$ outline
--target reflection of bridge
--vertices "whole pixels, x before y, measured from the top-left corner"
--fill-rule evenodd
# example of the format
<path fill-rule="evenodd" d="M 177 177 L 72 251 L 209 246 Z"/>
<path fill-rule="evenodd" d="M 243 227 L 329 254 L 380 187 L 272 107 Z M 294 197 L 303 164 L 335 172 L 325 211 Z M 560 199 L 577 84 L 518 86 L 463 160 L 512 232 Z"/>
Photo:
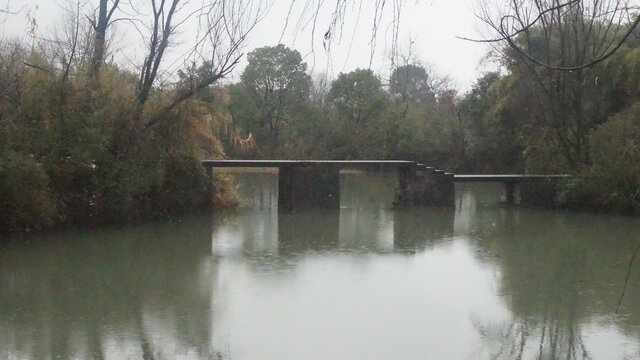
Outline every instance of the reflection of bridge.
<path fill-rule="evenodd" d="M 396 174 L 397 182 L 394 206 L 415 206 L 454 205 L 454 182 L 492 181 L 503 183 L 502 202 L 520 205 L 545 203 L 554 197 L 556 180 L 566 176 L 560 175 L 455 175 L 412 161 L 390 160 L 204 160 L 201 164 L 211 172 L 216 168 L 245 168 L 249 167 L 278 168 L 279 172 L 278 197 L 278 208 L 289 210 L 312 207 L 339 208 L 339 171 L 349 169 L 368 171 L 390 171 Z"/>

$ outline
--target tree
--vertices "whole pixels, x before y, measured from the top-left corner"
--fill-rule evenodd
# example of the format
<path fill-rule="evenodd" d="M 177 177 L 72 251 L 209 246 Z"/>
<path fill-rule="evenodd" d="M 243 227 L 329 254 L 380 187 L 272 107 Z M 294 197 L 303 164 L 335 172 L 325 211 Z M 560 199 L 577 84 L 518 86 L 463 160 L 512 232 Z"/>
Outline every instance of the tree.
<path fill-rule="evenodd" d="M 417 107 L 427 103 L 435 101 L 435 90 L 432 86 L 432 80 L 424 67 L 413 64 L 408 64 L 397 67 L 393 70 L 389 82 L 389 91 L 393 99 L 399 102 L 406 103 L 410 103 Z"/>
<path fill-rule="evenodd" d="M 358 69 L 346 74 L 340 74 L 337 79 L 333 82 L 327 96 L 328 101 L 334 106 L 338 113 L 349 121 L 356 123 L 364 123 L 383 111 L 388 101 L 387 94 L 383 91 L 380 80 L 376 77 L 372 71 L 367 69 Z"/>
<path fill-rule="evenodd" d="M 207 0 L 199 4 L 189 0 L 151 0 L 145 4 L 115 0 L 95 0 L 98 4 L 88 13 L 84 10 L 89 7 L 77 0 L 74 6 L 73 31 L 66 31 L 74 35 L 65 39 L 56 38 L 48 42 L 65 50 L 57 55 L 69 69 L 80 48 L 79 38 L 84 28 L 83 18 L 88 18 L 91 25 L 90 49 L 86 49 L 90 59 L 87 72 L 94 80 L 93 89 L 98 86 L 95 82 L 104 65 L 108 47 L 107 36 L 115 31 L 115 23 L 120 24 L 120 29 L 138 35 L 144 52 L 144 60 L 135 66 L 138 72 L 138 83 L 136 91 L 139 123 L 136 128 L 147 130 L 165 119 L 165 114 L 202 90 L 230 74 L 242 57 L 241 48 L 249 33 L 261 18 L 264 10 L 259 1 L 247 0 Z M 165 63 L 166 55 L 174 44 L 179 42 L 186 51 L 175 60 L 189 71 L 190 81 L 173 83 L 173 91 L 173 96 L 164 106 L 151 108 L 145 107 L 160 79 L 172 83 Z M 198 29 L 186 42 L 179 39 L 181 30 L 188 28 Z"/>
<path fill-rule="evenodd" d="M 12 6 L 11 1 L 12 0 L 7 0 L 4 6 L 0 6 L 0 24 L 5 23 L 3 22 L 7 19 L 3 17 L 9 15 L 15 15 L 19 13 L 24 7 L 22 8 L 16 8 Z"/>
<path fill-rule="evenodd" d="M 355 27 L 353 31 L 352 41 L 356 34 L 365 35 L 358 27 L 362 10 L 364 4 L 374 4 L 371 18 L 371 27 L 369 33 L 370 54 L 369 67 L 373 61 L 378 39 L 378 32 L 381 27 L 387 29 L 384 34 L 390 34 L 391 54 L 396 55 L 399 35 L 400 18 L 406 2 L 402 0 L 387 1 L 351 0 L 340 0 L 333 2 L 327 2 L 323 0 L 305 0 L 301 1 L 292 0 L 288 1 L 289 7 L 281 37 L 285 34 L 290 24 L 297 23 L 296 27 L 292 25 L 294 38 L 298 36 L 299 31 L 311 27 L 311 36 L 310 41 L 312 48 L 311 52 L 314 57 L 316 53 L 315 40 L 320 37 L 322 41 L 323 51 L 330 57 L 333 44 L 342 41 L 346 34 L 345 24 L 352 25 L 350 19 L 355 19 Z M 390 15 L 391 21 L 385 24 L 385 20 L 390 18 L 386 15 Z M 325 22 L 325 13 L 327 21 Z M 309 24 L 303 26 L 300 24 Z"/>
<path fill-rule="evenodd" d="M 187 54 L 193 63 L 200 63 L 190 75 L 191 79 L 187 87 L 178 88 L 169 104 L 163 107 L 145 123 L 144 129 L 148 129 L 162 121 L 163 115 L 194 95 L 200 90 L 213 84 L 231 73 L 242 57 L 240 49 L 252 28 L 256 25 L 261 16 L 262 8 L 254 8 L 252 0 L 242 1 L 210 0 L 194 12 L 189 12 L 183 5 L 189 1 L 173 0 L 170 3 L 164 0 L 151 0 L 152 15 L 146 42 L 148 52 L 141 67 L 137 97 L 141 106 L 147 102 L 152 88 L 157 79 L 164 56 L 180 27 L 191 20 L 197 19 L 199 31 L 195 35 L 195 40 Z M 182 12 L 186 13 L 179 17 Z"/>
<path fill-rule="evenodd" d="M 637 7 L 627 0 L 567 0 L 563 2 L 556 0 L 530 0 L 509 2 L 506 6 L 493 7 L 489 0 L 483 0 L 476 9 L 477 15 L 493 32 L 496 37 L 477 41 L 507 45 L 514 51 L 534 64 L 555 70 L 572 71 L 589 68 L 605 60 L 616 52 L 631 36 L 640 23 L 640 17 L 636 16 Z M 535 34 L 539 28 L 545 29 L 544 35 L 547 40 L 554 39 L 573 51 L 569 56 L 558 61 L 534 53 L 529 40 L 531 34 Z M 566 35 L 572 33 L 576 36 L 572 39 Z M 527 40 L 523 42 L 517 41 L 523 37 Z"/>
<path fill-rule="evenodd" d="M 281 44 L 274 47 L 265 47 L 254 50 L 248 54 L 248 64 L 241 76 L 242 84 L 255 111 L 257 118 L 252 120 L 253 124 L 248 124 L 247 131 L 251 131 L 256 126 L 255 132 L 258 137 L 257 143 L 265 142 L 269 144 L 268 149 L 269 155 L 274 156 L 277 148 L 280 144 L 282 131 L 293 124 L 301 109 L 303 104 L 307 103 L 309 97 L 311 82 L 310 76 L 306 73 L 307 67 L 298 51 L 290 49 Z"/>
<path fill-rule="evenodd" d="M 106 50 L 106 37 L 107 29 L 112 19 L 114 12 L 118 8 L 120 0 L 114 0 L 110 7 L 109 4 L 109 0 L 99 0 L 98 13 L 97 19 L 93 18 L 91 22 L 95 33 L 93 53 L 92 55 L 90 72 L 93 77 L 97 76 L 104 62 Z"/>
<path fill-rule="evenodd" d="M 523 172 L 522 154 L 524 145 L 524 138 L 536 139 L 542 136 L 525 123 L 527 119 L 531 119 L 527 96 L 522 96 L 519 82 L 515 76 L 511 75 L 502 76 L 495 72 L 490 72 L 477 79 L 471 90 L 458 102 L 459 115 L 464 121 L 464 130 L 466 135 L 467 157 L 467 171 L 482 172 Z"/>
<path fill-rule="evenodd" d="M 462 135 L 462 131 L 452 131 L 458 122 L 455 109 L 456 91 L 447 87 L 448 79 L 437 75 L 432 71 L 419 64 L 411 58 L 411 46 L 408 47 L 407 54 L 402 56 L 403 64 L 394 69 L 389 80 L 389 93 L 395 104 L 389 114 L 389 128 L 388 144 L 391 156 L 399 158 L 406 158 L 428 160 L 432 165 L 456 167 L 461 158 L 452 155 L 459 152 L 460 147 L 452 146 L 453 143 L 465 143 L 454 137 Z"/>
<path fill-rule="evenodd" d="M 329 148 L 333 150 L 333 157 L 358 158 L 385 158 L 389 153 L 387 143 L 390 125 L 384 114 L 388 107 L 389 101 L 388 95 L 383 89 L 380 81 L 370 69 L 358 69 L 348 73 L 339 75 L 337 79 L 333 81 L 327 95 L 327 102 L 332 108 L 334 121 L 332 139 L 333 144 Z"/>
<path fill-rule="evenodd" d="M 559 148 L 567 167 L 575 171 L 590 161 L 590 151 L 587 138 L 591 129 L 604 121 L 604 111 L 593 105 L 597 103 L 590 100 L 599 97 L 597 65 L 613 55 L 622 45 L 637 26 L 640 18 L 625 24 L 626 19 L 632 18 L 633 9 L 623 0 L 597 1 L 584 1 L 570 0 L 564 3 L 554 0 L 527 0 L 513 2 L 501 9 L 491 8 L 488 1 L 482 3 L 478 15 L 498 36 L 485 41 L 496 43 L 506 65 L 522 84 L 521 93 L 530 99 L 529 107 L 541 128 L 546 128 L 553 133 L 552 141 L 545 145 Z"/>

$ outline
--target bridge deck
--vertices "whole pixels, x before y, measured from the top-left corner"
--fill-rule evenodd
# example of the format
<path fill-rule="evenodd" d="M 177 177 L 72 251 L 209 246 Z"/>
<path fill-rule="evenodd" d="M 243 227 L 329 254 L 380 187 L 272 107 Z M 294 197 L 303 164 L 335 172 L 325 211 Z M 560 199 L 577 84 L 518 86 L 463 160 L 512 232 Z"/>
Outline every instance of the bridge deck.
<path fill-rule="evenodd" d="M 352 167 L 361 168 L 365 167 L 369 168 L 392 167 L 390 168 L 409 167 L 417 164 L 412 161 L 388 160 L 202 160 L 203 166 L 208 167 L 275 167 L 279 168 L 284 167 L 303 166 L 323 166 L 321 165 L 335 166 L 343 168 L 348 168 Z"/>
<path fill-rule="evenodd" d="M 519 182 L 540 180 L 547 179 L 560 179 L 572 177 L 569 175 L 542 175 L 528 174 L 524 175 L 518 174 L 492 174 L 490 175 L 454 175 L 454 181 L 457 182 Z"/>
<path fill-rule="evenodd" d="M 433 170 L 437 173 L 451 174 L 442 172 L 413 161 L 399 160 L 203 160 L 202 165 L 207 168 L 231 168 L 254 167 L 277 168 L 306 167 L 336 167 L 342 169 L 370 169 L 374 170 L 384 168 L 409 168 L 413 167 L 422 168 Z M 453 176 L 455 182 L 523 182 L 550 179 L 559 179 L 572 177 L 569 175 L 551 175 L 529 174 L 493 174 L 481 175 L 463 174 Z"/>

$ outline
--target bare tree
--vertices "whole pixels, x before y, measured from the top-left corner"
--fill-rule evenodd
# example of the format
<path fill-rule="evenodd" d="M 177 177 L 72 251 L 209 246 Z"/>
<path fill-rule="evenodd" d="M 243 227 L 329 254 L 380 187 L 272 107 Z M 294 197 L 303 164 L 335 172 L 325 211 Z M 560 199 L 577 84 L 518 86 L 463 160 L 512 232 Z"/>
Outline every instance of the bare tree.
<path fill-rule="evenodd" d="M 99 3 L 97 17 L 90 18 L 91 23 L 95 33 L 92 58 L 90 71 L 92 76 L 96 76 L 100 70 L 105 58 L 106 48 L 106 36 L 107 30 L 112 20 L 114 13 L 119 6 L 120 0 L 113 0 L 111 4 L 110 4 L 109 0 L 99 0 Z"/>
<path fill-rule="evenodd" d="M 15 15 L 19 13 L 23 8 L 24 10 L 24 6 L 20 8 L 15 8 L 17 7 L 12 6 L 11 0 L 8 0 L 4 6 L 0 8 L 0 15 Z M 0 22 L 1 24 L 4 20 L 3 18 Z"/>
<path fill-rule="evenodd" d="M 629 0 L 518 0 L 496 3 L 490 0 L 478 2 L 475 10 L 478 18 L 492 30 L 493 34 L 483 40 L 464 39 L 474 41 L 502 44 L 506 44 L 514 51 L 534 64 L 556 70 L 573 71 L 590 67 L 606 59 L 618 50 L 640 24 L 640 18 L 635 14 L 640 8 Z M 538 36 L 541 29 L 549 47 L 552 40 L 559 40 L 562 45 L 569 45 L 573 51 L 565 57 L 553 58 L 548 50 L 545 54 L 538 54 L 532 50 L 533 38 Z M 568 31 L 574 32 L 575 39 L 568 38 Z"/>
<path fill-rule="evenodd" d="M 49 56 L 53 60 L 52 63 L 59 63 L 62 68 L 60 69 L 61 77 L 61 83 L 66 82 L 74 68 L 79 69 L 87 58 L 91 50 L 90 37 L 91 33 L 83 20 L 83 11 L 86 4 L 80 0 L 76 0 L 72 3 L 67 3 L 68 7 L 63 9 L 63 17 L 62 28 L 56 29 L 52 38 L 42 38 L 40 42 L 41 47 Z"/>
<path fill-rule="evenodd" d="M 241 59 L 243 46 L 249 33 L 264 16 L 269 5 L 267 0 L 151 0 L 144 2 L 128 0 L 83 0 L 74 2 L 78 15 L 73 22 L 76 26 L 74 31 L 65 32 L 76 35 L 66 41 L 56 39 L 51 41 L 65 47 L 64 56 L 65 63 L 73 59 L 81 59 L 88 63 L 87 72 L 94 80 L 104 64 L 109 45 L 107 39 L 117 30 L 114 25 L 118 23 L 118 31 L 139 35 L 139 40 L 144 46 L 137 46 L 138 55 L 143 57 L 135 61 L 135 56 L 127 55 L 139 74 L 136 98 L 140 106 L 140 114 L 145 113 L 146 121 L 142 127 L 147 130 L 162 121 L 164 114 L 195 94 L 200 90 L 215 83 L 231 73 Z M 340 0 L 336 4 L 323 36 L 325 49 L 329 54 L 332 41 L 340 38 L 349 9 L 362 6 L 363 0 Z M 393 8 L 393 33 L 396 40 L 401 7 L 407 0 L 394 0 L 388 4 L 386 0 L 377 0 L 371 33 L 372 58 L 378 28 L 381 24 L 384 13 Z M 166 83 L 174 87 L 173 97 L 164 108 L 145 112 L 144 107 L 156 87 Z M 305 22 L 313 22 L 313 35 L 315 37 L 319 11 L 327 6 L 322 0 L 305 0 L 305 12 L 298 15 L 298 25 Z M 176 81 L 175 72 L 176 63 L 188 72 L 188 81 Z M 91 35 L 86 37 L 85 25 L 90 25 Z M 72 67 L 68 64 L 64 72 L 68 74 Z M 297 1 L 290 0 L 291 7 Z M 86 23 L 82 22 L 83 17 L 87 19 Z M 90 48 L 87 56 L 86 47 Z"/>
<path fill-rule="evenodd" d="M 57 95 L 64 96 L 65 91 L 64 86 L 70 76 L 74 74 L 82 65 L 86 57 L 90 50 L 90 32 L 83 22 L 83 11 L 85 6 L 85 2 L 81 0 L 76 0 L 65 3 L 62 9 L 62 21 L 52 30 L 52 36 L 46 37 L 36 36 L 35 28 L 32 30 L 35 42 L 34 44 L 43 55 L 49 60 L 45 63 L 31 63 L 24 60 L 24 65 L 37 69 L 52 76 L 61 75 L 56 79 L 60 85 L 60 91 Z"/>
<path fill-rule="evenodd" d="M 153 14 L 146 43 L 147 47 L 147 54 L 141 67 L 138 88 L 138 100 L 141 106 L 148 100 L 150 92 L 159 75 L 160 65 L 179 28 L 191 20 L 196 20 L 197 30 L 191 44 L 182 59 L 191 61 L 189 81 L 178 88 L 169 104 L 146 122 L 143 129 L 147 129 L 159 123 L 163 119 L 162 115 L 194 95 L 200 90 L 213 84 L 231 73 L 242 57 L 241 49 L 249 33 L 253 29 L 264 14 L 264 9 L 259 1 L 246 0 L 211 0 L 201 7 L 190 11 L 185 6 L 189 1 L 173 0 L 152 0 L 152 8 Z M 182 12 L 186 13 L 180 18 Z"/>
<path fill-rule="evenodd" d="M 604 120 L 604 111 L 593 107 L 587 108 L 586 100 L 588 96 L 597 96 L 598 88 L 587 84 L 597 84 L 597 74 L 593 72 L 596 65 L 614 54 L 634 31 L 640 20 L 633 12 L 637 9 L 626 0 L 514 0 L 507 3 L 484 0 L 476 10 L 478 16 L 494 34 L 481 41 L 493 43 L 512 72 L 516 71 L 528 85 L 522 87 L 529 97 L 537 122 L 551 129 L 568 166 L 574 170 L 591 160 L 587 137 L 590 129 Z"/>
<path fill-rule="evenodd" d="M 370 49 L 369 67 L 371 67 L 376 52 L 378 36 L 381 29 L 391 34 L 391 54 L 397 54 L 401 15 L 408 0 L 340 0 L 329 2 L 322 0 L 306 0 L 300 1 L 290 0 L 288 12 L 282 31 L 280 43 L 288 29 L 292 29 L 293 38 L 297 38 L 299 33 L 305 29 L 310 29 L 311 35 L 311 55 L 315 58 L 318 51 L 315 46 L 315 41 L 319 36 L 322 40 L 323 51 L 330 57 L 333 45 L 344 40 L 349 41 L 348 53 L 357 35 L 363 34 L 358 29 L 361 23 L 364 4 L 373 4 L 373 12 L 370 19 L 369 43 Z M 324 18 L 322 14 L 329 12 L 327 23 L 323 23 Z M 390 15 L 390 22 L 386 21 L 388 15 Z M 392 55 L 392 63 L 396 57 Z"/>
<path fill-rule="evenodd" d="M 159 67 L 165 53 L 169 44 L 169 40 L 175 31 L 174 25 L 172 22 L 180 0 L 171 0 L 168 5 L 165 0 L 151 0 L 153 14 L 150 37 L 147 44 L 148 51 L 141 69 L 138 87 L 138 100 L 142 105 L 147 101 L 151 88 L 157 76 Z"/>
<path fill-rule="evenodd" d="M 95 78 L 104 63 L 108 48 L 107 38 L 109 33 L 114 31 L 113 26 L 116 22 L 122 23 L 121 29 L 133 34 L 137 33 L 142 43 L 143 59 L 140 63 L 133 62 L 139 73 L 136 98 L 141 111 L 160 80 L 168 79 L 175 80 L 171 72 L 167 72 L 167 54 L 176 49 L 182 50 L 182 54 L 170 54 L 174 65 L 180 62 L 189 74 L 189 82 L 176 82 L 174 96 L 166 107 L 153 111 L 142 128 L 147 129 L 157 124 L 163 119 L 162 115 L 197 93 L 201 89 L 211 85 L 230 74 L 240 61 L 242 55 L 241 50 L 249 33 L 263 17 L 266 9 L 262 0 L 206 0 L 202 1 L 188 0 L 151 0 L 145 3 L 137 3 L 129 0 L 99 0 L 92 15 L 87 15 L 93 31 L 93 40 L 89 74 Z"/>

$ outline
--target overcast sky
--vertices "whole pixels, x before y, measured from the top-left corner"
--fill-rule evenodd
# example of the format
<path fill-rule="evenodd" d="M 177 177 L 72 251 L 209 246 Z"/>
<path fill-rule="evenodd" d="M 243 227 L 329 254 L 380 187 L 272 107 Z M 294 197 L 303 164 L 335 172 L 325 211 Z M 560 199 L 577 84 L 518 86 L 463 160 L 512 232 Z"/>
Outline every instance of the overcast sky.
<path fill-rule="evenodd" d="M 250 35 L 249 41 L 244 50 L 248 52 L 254 48 L 282 43 L 299 51 L 315 73 L 326 73 L 331 79 L 340 73 L 371 66 L 374 71 L 385 76 L 389 74 L 392 36 L 393 1 L 388 0 L 373 48 L 371 43 L 373 19 L 375 14 L 375 3 L 381 0 L 353 0 L 353 5 L 348 8 L 345 17 L 342 36 L 337 36 L 332 43 L 330 57 L 324 51 L 322 41 L 324 33 L 328 28 L 330 16 L 336 1 L 312 0 L 323 4 L 322 11 L 317 19 L 315 36 L 312 37 L 313 22 L 303 15 L 303 6 L 306 0 L 294 0 L 294 6 L 290 9 L 291 0 L 271 0 L 271 6 L 267 14 Z M 425 65 L 431 65 L 437 73 L 451 77 L 459 89 L 467 89 L 486 68 L 479 65 L 487 50 L 486 46 L 457 39 L 455 36 L 478 37 L 476 29 L 480 25 L 473 15 L 471 0 L 406 0 L 401 12 L 398 39 L 400 49 L 406 51 L 412 42 L 412 55 Z M 13 8 L 23 7 L 22 13 L 7 18 L 2 25 L 2 36 L 26 37 L 27 24 L 26 17 L 27 12 L 34 14 L 38 22 L 38 32 L 46 36 L 61 16 L 60 4 L 68 0 L 8 0 Z M 133 42 L 123 47 L 122 52 L 135 52 Z M 240 72 L 244 66 L 244 61 L 235 72 Z M 291 14 L 287 27 L 287 15 L 290 10 Z M 0 0 L 0 5 L 8 1 Z M 125 40 L 128 34 L 123 34 Z"/>

